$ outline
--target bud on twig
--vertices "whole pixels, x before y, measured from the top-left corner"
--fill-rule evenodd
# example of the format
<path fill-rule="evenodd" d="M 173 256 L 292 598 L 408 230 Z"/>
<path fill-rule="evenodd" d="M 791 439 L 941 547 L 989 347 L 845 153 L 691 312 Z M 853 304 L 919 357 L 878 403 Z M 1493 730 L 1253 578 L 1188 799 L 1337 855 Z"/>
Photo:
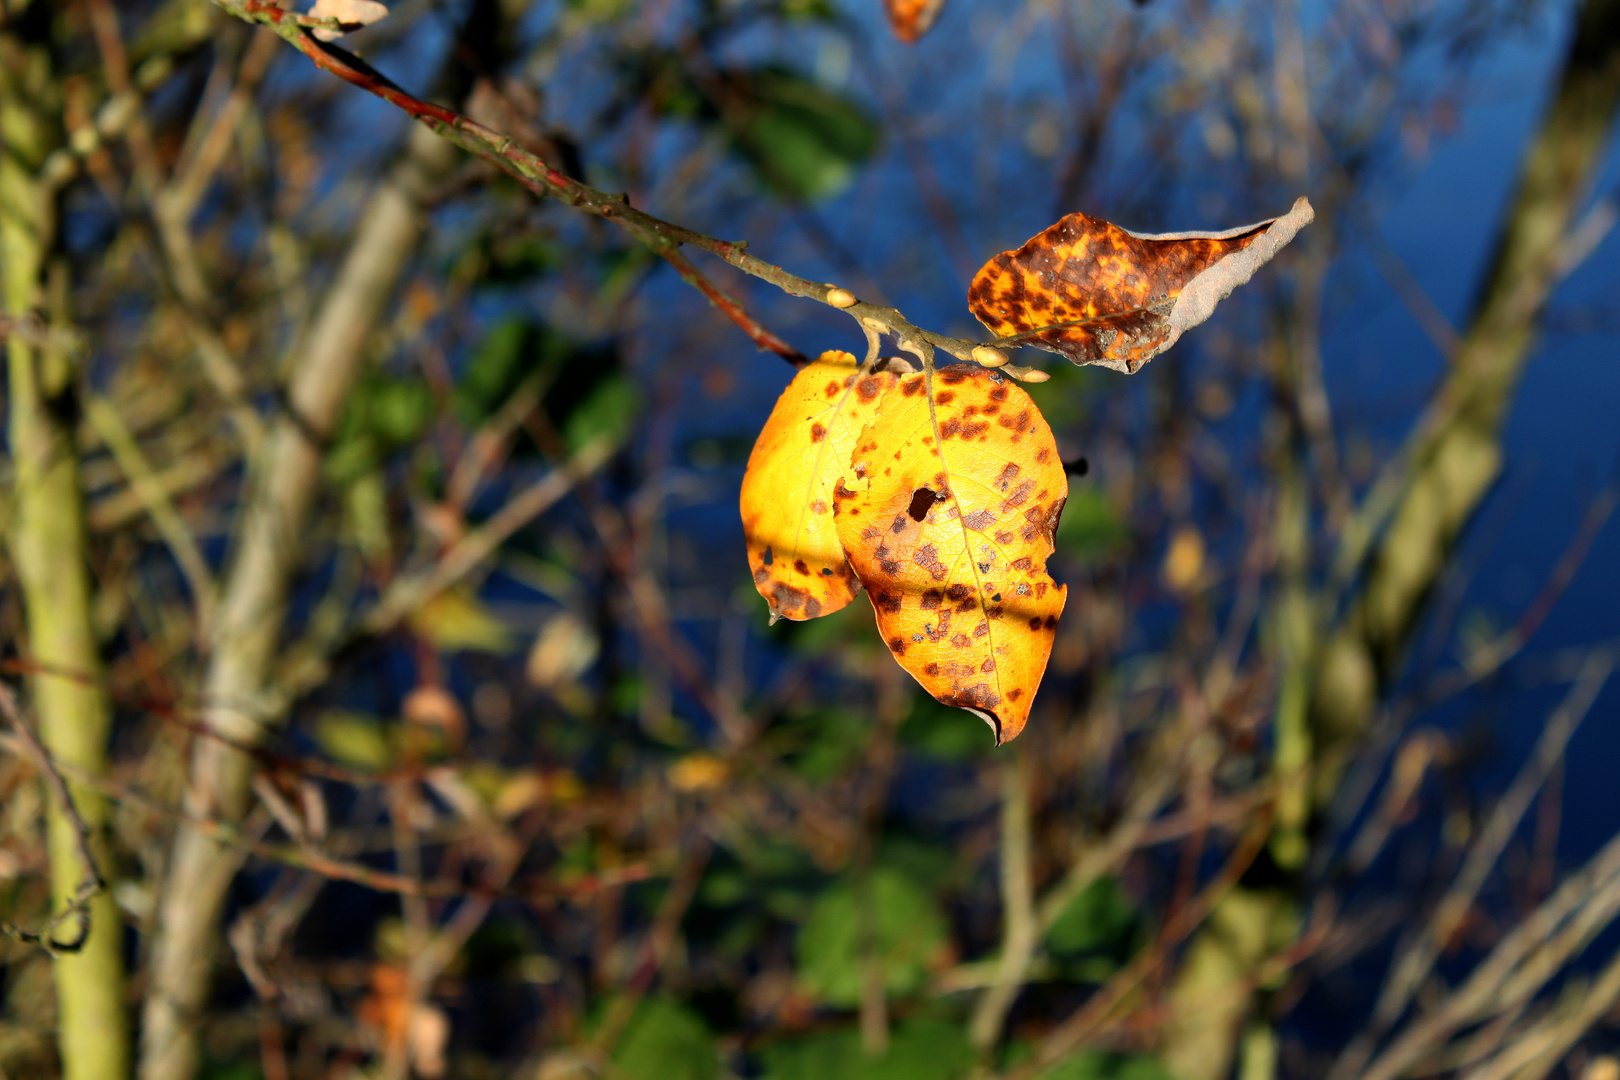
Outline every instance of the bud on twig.
<path fill-rule="evenodd" d="M 972 349 L 971 356 L 974 361 L 987 368 L 1000 368 L 1007 364 L 1009 359 L 1006 353 L 988 346 L 979 345 Z"/>
<path fill-rule="evenodd" d="M 836 308 L 845 309 L 850 307 L 857 303 L 857 298 L 849 290 L 839 287 L 832 287 L 827 294 L 825 302 Z"/>
<path fill-rule="evenodd" d="M 1031 383 L 1042 383 L 1048 381 L 1051 377 L 1049 373 L 1043 370 L 1008 364 L 1002 369 L 1005 373 L 1022 382 Z"/>

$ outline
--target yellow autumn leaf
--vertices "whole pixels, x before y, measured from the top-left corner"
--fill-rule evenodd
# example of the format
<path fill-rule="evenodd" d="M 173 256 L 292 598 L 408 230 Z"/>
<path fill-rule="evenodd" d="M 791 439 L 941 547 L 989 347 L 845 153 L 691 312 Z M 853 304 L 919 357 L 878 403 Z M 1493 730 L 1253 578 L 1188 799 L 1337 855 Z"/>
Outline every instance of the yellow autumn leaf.
<path fill-rule="evenodd" d="M 437 648 L 445 650 L 476 650 L 490 652 L 503 652 L 511 645 L 510 633 L 506 625 L 494 616 L 485 605 L 465 589 L 448 589 L 430 598 L 409 616 L 408 623 L 413 632 L 426 639 Z"/>
<path fill-rule="evenodd" d="M 1170 541 L 1162 568 L 1162 575 L 1165 582 L 1172 591 L 1185 594 L 1193 591 L 1202 577 L 1205 560 L 1205 544 L 1200 532 L 1191 525 L 1178 529 Z"/>
<path fill-rule="evenodd" d="M 999 744 L 1021 732 L 1048 660 L 1067 591 L 1051 579 L 1045 567 L 1067 491 L 1066 477 L 1051 430 L 1028 395 L 1002 374 L 967 365 L 953 365 L 934 373 L 905 375 L 881 402 L 881 414 L 863 429 L 851 457 L 851 480 L 839 483 L 833 498 L 837 533 L 850 562 L 871 597 L 881 635 L 899 663 L 942 703 L 971 710 L 990 723 Z"/>
<path fill-rule="evenodd" d="M 860 587 L 841 549 L 832 513 L 833 489 L 847 469 L 854 444 L 863 427 L 875 416 L 878 402 L 894 384 L 896 376 L 884 370 L 862 375 L 852 354 L 830 350 L 800 371 L 780 396 L 751 453 L 741 490 L 740 509 L 754 584 L 775 617 L 802 620 L 832 613 L 848 605 Z"/>

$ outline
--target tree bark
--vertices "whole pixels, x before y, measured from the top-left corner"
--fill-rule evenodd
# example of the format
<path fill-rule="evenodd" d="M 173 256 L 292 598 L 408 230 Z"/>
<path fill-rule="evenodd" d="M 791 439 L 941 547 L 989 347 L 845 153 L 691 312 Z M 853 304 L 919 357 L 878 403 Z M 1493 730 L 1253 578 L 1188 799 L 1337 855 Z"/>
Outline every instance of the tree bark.
<path fill-rule="evenodd" d="M 28 656 L 40 669 L 28 680 L 42 744 L 54 758 L 93 776 L 106 773 L 110 708 L 101 684 L 99 651 L 91 617 L 92 590 L 75 424 L 77 413 L 77 372 L 72 355 L 58 345 L 34 346 L 15 333 L 6 340 L 10 399 L 9 438 L 15 477 L 15 509 L 7 537 L 25 606 Z M 48 47 L 19 31 L 0 35 L 0 219 L 4 313 L 12 318 L 46 313 L 51 327 L 68 321 L 66 264 L 53 258 L 56 236 L 55 190 L 40 175 L 49 155 L 62 141 L 55 122 L 58 91 Z M 90 901 L 88 933 L 78 950 L 52 959 L 58 1018 L 58 1045 L 64 1080 L 117 1080 L 129 1071 L 129 1033 L 125 1007 L 121 917 L 110 895 L 104 892 Z M 53 911 L 72 903 L 84 874 L 71 821 L 54 799 L 46 797 L 48 845 Z M 93 787 L 69 780 L 69 790 L 90 832 L 99 867 L 110 867 L 102 837 L 107 818 L 107 805 Z M 42 22 L 37 13 L 19 12 L 16 23 Z"/>
<path fill-rule="evenodd" d="M 212 730 L 239 742 L 255 745 L 280 719 L 281 706 L 269 680 L 281 636 L 291 582 L 300 557 L 321 469 L 322 442 L 332 432 L 364 354 L 365 345 L 420 238 L 425 219 L 421 198 L 453 164 L 455 148 L 425 129 L 415 129 L 404 158 L 370 200 L 348 254 L 295 361 L 284 410 L 273 423 L 251 477 L 233 557 L 223 587 L 204 685 L 206 722 Z M 159 909 L 142 1030 L 142 1080 L 191 1080 L 197 1068 L 197 1023 L 207 1003 L 223 900 L 238 863 L 232 852 L 184 824 L 177 831 Z M 193 747 L 185 806 L 187 814 L 235 821 L 246 811 L 252 761 L 218 740 L 200 738 Z"/>

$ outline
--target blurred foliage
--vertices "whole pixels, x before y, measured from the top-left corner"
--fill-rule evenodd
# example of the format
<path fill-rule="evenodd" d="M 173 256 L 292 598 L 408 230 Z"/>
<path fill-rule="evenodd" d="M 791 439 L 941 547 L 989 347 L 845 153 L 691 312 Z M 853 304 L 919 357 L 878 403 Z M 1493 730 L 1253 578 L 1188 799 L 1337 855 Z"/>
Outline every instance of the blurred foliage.
<path fill-rule="evenodd" d="M 614 1073 L 628 1080 L 713 1080 L 720 1071 L 720 1057 L 713 1037 L 698 1014 L 677 1002 L 661 997 L 653 997 L 639 1004 L 613 1055 Z"/>
<path fill-rule="evenodd" d="M 813 999 L 835 1006 L 852 1007 L 860 1002 L 868 963 L 878 964 L 886 992 L 902 997 L 918 990 L 938 961 L 947 939 L 947 924 L 929 892 L 896 868 L 878 865 L 870 874 L 839 882 L 816 899 L 797 937 L 798 981 Z"/>
<path fill-rule="evenodd" d="M 205 700 L 222 625 L 197 597 L 231 580 L 257 461 L 253 430 L 288 418 L 287 386 L 379 189 L 398 173 L 403 121 L 202 1 L 34 4 L 0 29 L 6 78 L 54 64 L 64 139 L 54 163 L 57 258 L 31 312 L 56 303 L 87 343 L 76 384 L 117 410 L 141 450 L 133 464 L 80 424 L 79 467 L 116 756 L 107 861 L 141 995 L 150 984 L 151 934 L 207 708 L 241 708 L 266 735 L 247 819 L 225 823 L 286 861 L 244 852 L 205 977 L 202 1078 L 342 1080 L 385 1076 L 388 1039 L 447 1016 L 446 1076 L 527 1080 L 957 1080 L 1027 1064 L 1102 987 L 1114 1004 L 1039 1080 L 1170 1080 L 1181 981 L 1212 952 L 1200 929 L 1160 942 L 1228 869 L 1243 881 L 1200 927 L 1228 925 L 1238 896 L 1289 900 L 1252 909 L 1247 965 L 1271 964 L 1256 990 L 1223 967 L 1210 978 L 1234 1021 L 1211 1039 L 1213 1080 L 1322 1077 L 1369 1011 L 1394 936 L 1420 925 L 1481 828 L 1480 750 L 1453 727 L 1523 711 L 1513 679 L 1487 666 L 1524 613 L 1451 584 L 1378 708 L 1415 723 L 1311 764 L 1324 800 L 1353 767 L 1357 807 L 1324 810 L 1308 872 L 1229 862 L 1277 804 L 1275 720 L 1284 707 L 1279 597 L 1298 585 L 1321 620 L 1349 611 L 1364 568 L 1330 569 L 1392 448 L 1390 387 L 1341 408 L 1313 351 L 1360 296 L 1362 216 L 1456 121 L 1477 56 L 1521 35 L 1537 4 L 1329 5 L 1298 22 L 1290 5 L 950 3 L 916 48 L 890 42 L 878 0 L 405 4 L 347 41 L 381 70 L 500 129 L 559 168 L 660 214 L 951 334 L 975 335 L 960 289 L 979 261 L 1076 208 L 1144 229 L 1233 225 L 1310 191 L 1322 220 L 1213 321 L 1131 380 L 1051 362 L 1032 391 L 1072 467 L 1052 565 L 1069 598 L 1029 729 L 1009 748 L 973 713 L 941 707 L 893 666 L 864 597 L 827 618 L 769 626 L 743 560 L 736 487 L 760 422 L 790 373 L 639 243 L 462 157 L 418 191 L 421 243 L 390 267 L 382 312 L 356 336 L 359 372 L 324 438 L 308 528 L 275 539 L 296 570 L 275 607 L 272 676 L 251 702 Z M 1447 940 L 1447 984 L 1548 892 L 1564 854 L 1551 801 Z M 46 919 L 45 794 L 30 763 L 0 755 L 0 916 L 29 927 Z M 580 449 L 606 442 L 613 455 L 445 586 L 379 626 L 378 599 L 429 580 L 457 545 Z M 51 965 L 18 946 L 0 958 L 0 1075 L 53 1078 Z M 843 314 L 759 285 L 687 246 L 700 271 L 798 349 L 864 348 Z M 984 1019 L 1008 947 L 1009 865 L 1028 869 L 1029 953 L 1001 1015 Z M 106 6 L 125 39 L 132 91 L 109 75 L 90 15 Z M 28 674 L 21 602 L 2 590 L 0 625 L 15 672 Z M 1238 1059 L 1238 1023 L 1275 1036 L 1276 1060 Z M 436 963 L 409 1012 L 402 964 Z M 1380 338 L 1407 380 L 1434 369 Z M 1079 866 L 1090 884 L 1065 904 L 1047 905 Z M 1026 785 L 1027 820 L 1003 803 L 1013 775 Z M 176 555 L 192 539 L 205 574 Z"/>
<path fill-rule="evenodd" d="M 886 1051 L 874 1056 L 862 1048 L 859 1033 L 848 1031 L 833 1032 L 775 1044 L 762 1051 L 764 1080 L 819 1080 L 828 1076 L 856 1080 L 948 1080 L 965 1075 L 974 1057 L 959 1024 L 914 1018 L 897 1024 L 890 1034 Z"/>

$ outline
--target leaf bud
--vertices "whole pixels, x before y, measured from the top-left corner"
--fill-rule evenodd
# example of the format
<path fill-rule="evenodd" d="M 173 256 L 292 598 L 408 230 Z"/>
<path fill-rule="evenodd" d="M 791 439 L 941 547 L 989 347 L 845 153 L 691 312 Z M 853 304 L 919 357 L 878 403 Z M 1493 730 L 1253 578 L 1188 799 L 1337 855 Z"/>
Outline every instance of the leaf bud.
<path fill-rule="evenodd" d="M 1005 352 L 988 346 L 978 345 L 972 349 L 971 356 L 974 361 L 987 368 L 998 368 L 1007 364 L 1009 358 Z"/>
<path fill-rule="evenodd" d="M 857 302 L 855 295 L 848 290 L 840 287 L 832 287 L 826 295 L 825 302 L 834 308 L 845 309 L 854 306 Z"/>

